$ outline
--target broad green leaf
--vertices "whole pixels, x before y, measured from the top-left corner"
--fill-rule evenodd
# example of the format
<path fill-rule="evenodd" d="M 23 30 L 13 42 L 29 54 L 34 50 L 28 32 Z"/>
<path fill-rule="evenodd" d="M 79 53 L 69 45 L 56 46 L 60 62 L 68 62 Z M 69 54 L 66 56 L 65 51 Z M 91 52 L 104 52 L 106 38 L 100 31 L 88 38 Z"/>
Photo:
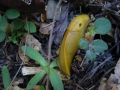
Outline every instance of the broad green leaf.
<path fill-rule="evenodd" d="M 6 11 L 5 15 L 10 19 L 14 19 L 19 17 L 20 16 L 20 12 L 14 9 L 10 9 Z"/>
<path fill-rule="evenodd" d="M 96 39 L 98 40 L 94 40 L 92 43 L 92 50 L 93 48 L 95 52 L 103 52 L 103 51 L 108 49 L 108 47 L 107 43 L 102 40 Z"/>
<path fill-rule="evenodd" d="M 4 87 L 5 90 L 8 90 L 8 88 L 10 84 L 10 74 L 6 66 L 3 66 L 2 69 L 2 76 Z"/>
<path fill-rule="evenodd" d="M 58 60 L 55 60 L 50 63 L 50 68 L 53 68 L 58 66 L 57 61 Z"/>
<path fill-rule="evenodd" d="M 0 42 L 4 41 L 4 40 L 6 36 L 6 32 L 0 31 Z"/>
<path fill-rule="evenodd" d="M 106 34 L 110 31 L 112 26 L 111 27 L 111 23 L 108 19 L 104 18 L 98 18 L 94 23 L 94 28 L 97 33 L 102 35 Z"/>
<path fill-rule="evenodd" d="M 96 54 L 91 50 L 87 50 L 86 53 L 86 57 L 90 60 L 92 61 L 96 59 Z"/>
<path fill-rule="evenodd" d="M 46 89 L 42 86 L 40 86 L 40 90 L 44 90 Z"/>
<path fill-rule="evenodd" d="M 95 36 L 96 32 L 94 31 L 96 30 L 90 29 L 89 29 L 88 33 L 89 32 L 91 36 Z"/>
<path fill-rule="evenodd" d="M 25 24 L 24 29 L 25 27 L 25 30 L 30 32 L 31 33 L 35 33 L 36 31 L 36 27 L 34 23 L 30 21 L 27 21 Z"/>
<path fill-rule="evenodd" d="M 6 32 L 6 31 L 8 24 L 7 20 L 5 16 L 1 16 L 0 21 L 0 31 L 2 31 Z"/>
<path fill-rule="evenodd" d="M 55 90 L 64 90 L 62 81 L 60 77 L 56 71 L 57 70 L 55 70 L 51 68 L 50 71 L 50 80 L 52 85 L 54 89 Z"/>
<path fill-rule="evenodd" d="M 82 49 L 87 49 L 89 47 L 89 43 L 87 39 L 83 38 L 81 38 L 79 42 L 79 48 Z"/>
<path fill-rule="evenodd" d="M 22 29 L 23 21 L 22 20 L 16 19 L 14 20 L 13 20 L 10 26 L 10 29 L 11 31 L 20 29 L 21 27 Z"/>
<path fill-rule="evenodd" d="M 33 59 L 38 62 L 40 63 L 40 65 L 44 67 L 48 65 L 44 58 L 39 54 L 41 53 L 39 53 L 31 47 L 29 46 L 22 46 L 22 49 L 25 53 L 27 55 L 32 59 Z"/>
<path fill-rule="evenodd" d="M 27 90 L 32 90 L 32 89 L 43 77 L 46 73 L 43 69 L 42 71 L 41 71 L 31 78 L 31 79 L 28 83 L 26 89 Z"/>

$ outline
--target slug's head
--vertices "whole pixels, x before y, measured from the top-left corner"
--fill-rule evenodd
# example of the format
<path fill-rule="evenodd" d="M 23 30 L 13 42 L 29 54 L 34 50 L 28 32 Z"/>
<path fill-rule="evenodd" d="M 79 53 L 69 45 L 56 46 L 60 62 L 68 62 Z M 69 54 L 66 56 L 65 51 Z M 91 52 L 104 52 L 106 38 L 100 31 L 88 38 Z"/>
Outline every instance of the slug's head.
<path fill-rule="evenodd" d="M 81 30 L 87 26 L 87 23 L 89 23 L 90 19 L 88 15 L 85 14 L 77 16 L 74 18 L 73 19 L 69 25 L 68 28 L 69 31 L 80 31 Z M 72 27 L 72 30 L 71 29 Z"/>

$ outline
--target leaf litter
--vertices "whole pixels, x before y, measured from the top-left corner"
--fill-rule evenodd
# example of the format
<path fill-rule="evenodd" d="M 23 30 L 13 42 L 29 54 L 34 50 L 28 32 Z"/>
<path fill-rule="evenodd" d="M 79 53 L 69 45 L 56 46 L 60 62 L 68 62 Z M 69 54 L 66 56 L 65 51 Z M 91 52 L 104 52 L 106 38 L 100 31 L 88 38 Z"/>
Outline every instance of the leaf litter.
<path fill-rule="evenodd" d="M 21 40 L 19 46 L 20 44 L 19 48 L 19 52 L 18 50 L 19 54 L 19 55 L 22 61 L 23 59 L 24 62 L 28 62 L 29 61 L 29 57 L 24 55 L 24 53 L 21 48 L 24 44 L 25 44 L 32 47 L 33 48 L 38 51 L 40 51 L 41 47 L 41 43 L 31 35 L 26 33 L 24 33 L 24 34 L 21 38 Z"/>
<path fill-rule="evenodd" d="M 119 11 L 120 7 L 120 2 L 117 0 L 86 0 L 82 1 L 77 0 L 73 1 L 69 0 L 66 4 L 65 2 L 62 3 L 63 7 L 61 7 L 61 13 L 59 19 L 56 20 L 53 36 L 52 53 L 53 58 L 51 59 L 57 59 L 56 49 L 57 51 L 58 49 L 63 37 L 66 30 L 67 26 L 74 16 L 75 16 L 81 13 L 91 14 L 93 15 L 95 19 L 102 17 L 105 17 L 109 19 L 112 23 L 112 36 L 108 35 L 97 35 L 93 38 L 96 39 L 101 39 L 105 40 L 108 44 L 109 45 L 109 49 L 103 53 L 97 54 L 97 58 L 96 60 L 92 62 L 85 58 L 85 51 L 80 49 L 78 51 L 75 56 L 72 63 L 71 72 L 71 77 L 67 80 L 64 75 L 60 75 L 63 81 L 65 90 L 120 90 L 119 80 L 120 74 L 120 67 L 119 63 L 120 61 L 119 57 L 120 53 L 120 32 L 119 28 L 120 24 L 120 15 Z M 14 75 L 17 71 L 22 61 L 26 62 L 26 63 L 30 62 L 34 63 L 26 56 L 24 58 L 24 54 L 21 50 L 21 46 L 26 44 L 38 50 L 38 51 L 42 49 L 44 53 L 45 52 L 48 51 L 48 47 L 46 50 L 44 48 L 48 46 L 49 36 L 50 27 L 47 27 L 47 29 L 43 29 L 38 33 L 32 34 L 28 34 L 26 33 L 21 37 L 19 46 L 9 43 L 5 44 L 5 42 L 1 43 L 0 44 L 1 49 L 0 57 L 1 55 L 0 62 L 0 67 L 7 65 L 9 70 L 12 77 L 10 78 L 12 79 Z M 17 77 L 18 78 L 23 78 L 25 82 L 21 83 L 19 83 L 13 88 L 17 88 L 22 87 L 20 88 L 25 88 L 32 75 L 28 76 L 27 77 L 22 75 L 20 71 Z M 45 77 L 42 81 L 44 82 L 39 82 L 39 85 L 44 85 L 45 87 Z M 50 23 L 52 18 L 49 19 L 43 22 L 48 23 L 46 25 Z M 37 64 L 27 64 L 27 66 L 37 66 Z M 87 39 L 91 41 L 91 37 L 90 39 L 88 34 Z M 0 82 L 0 86 L 3 86 L 2 82 L 1 84 Z M 84 59 L 84 62 L 80 59 Z M 1 90 L 4 88 L 0 87 Z M 19 57 L 17 56 L 19 53 Z M 41 28 L 42 26 L 38 27 Z M 59 74 L 59 69 L 58 72 Z"/>

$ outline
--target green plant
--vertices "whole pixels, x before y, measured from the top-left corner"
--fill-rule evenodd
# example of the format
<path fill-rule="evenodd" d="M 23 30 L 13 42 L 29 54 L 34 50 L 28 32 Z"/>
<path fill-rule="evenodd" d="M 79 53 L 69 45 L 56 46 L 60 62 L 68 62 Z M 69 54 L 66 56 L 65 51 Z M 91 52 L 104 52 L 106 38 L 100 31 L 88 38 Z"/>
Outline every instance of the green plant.
<path fill-rule="evenodd" d="M 35 33 L 36 32 L 36 28 L 35 24 L 31 21 L 26 21 L 18 19 L 19 15 L 20 17 L 20 12 L 14 9 L 10 9 L 6 11 L 4 15 L 1 15 L 0 13 L 0 42 L 2 42 L 6 37 L 6 33 L 9 32 L 10 32 L 10 36 L 8 38 L 7 42 L 11 42 L 11 41 L 16 44 L 18 43 L 18 38 L 24 33 L 23 28 L 23 26 L 25 30 L 30 32 L 31 33 Z"/>
<path fill-rule="evenodd" d="M 4 88 L 6 90 L 8 90 L 8 88 L 10 84 L 10 74 L 6 66 L 3 66 L 2 69 L 2 76 Z"/>
<path fill-rule="evenodd" d="M 93 41 L 89 44 L 89 41 L 87 39 L 83 38 L 81 38 L 79 42 L 79 48 L 88 50 L 86 52 L 86 57 L 90 60 L 92 61 L 96 59 L 96 52 L 100 53 L 103 52 L 103 51 L 108 49 L 108 47 L 107 43 L 100 39 L 97 39 Z M 104 18 L 98 18 L 94 23 L 94 29 L 91 29 L 90 27 L 89 32 L 90 34 L 93 38 L 96 33 L 97 33 L 101 35 L 105 35 L 106 34 L 110 31 L 112 26 L 111 27 L 111 23 L 108 19 Z"/>
<path fill-rule="evenodd" d="M 22 49 L 25 53 L 27 55 L 32 59 L 38 62 L 43 69 L 43 70 L 38 73 L 34 76 L 32 78 L 27 85 L 26 90 L 30 90 L 42 79 L 45 74 L 47 74 L 48 70 L 48 64 L 42 56 L 36 51 L 32 48 L 28 46 L 22 46 Z M 63 90 L 63 86 L 62 81 L 57 72 L 57 71 L 53 68 L 57 66 L 57 62 L 56 61 L 52 61 L 54 62 L 51 62 L 50 67 L 50 72 L 49 77 L 52 85 L 54 89 L 55 90 Z"/>
<path fill-rule="evenodd" d="M 44 90 L 46 89 L 42 86 L 40 86 L 40 90 Z"/>

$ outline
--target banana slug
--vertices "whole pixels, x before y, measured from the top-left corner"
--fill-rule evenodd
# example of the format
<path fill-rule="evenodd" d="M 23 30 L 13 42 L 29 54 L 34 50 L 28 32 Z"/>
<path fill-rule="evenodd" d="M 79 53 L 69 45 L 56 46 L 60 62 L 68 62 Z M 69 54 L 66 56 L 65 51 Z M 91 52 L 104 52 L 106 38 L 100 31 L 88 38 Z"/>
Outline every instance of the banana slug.
<path fill-rule="evenodd" d="M 70 70 L 72 61 L 74 56 L 78 49 L 78 43 L 81 37 L 82 38 L 84 36 L 85 30 L 90 20 L 89 16 L 85 14 L 81 15 L 79 15 L 74 18 L 73 19 L 68 26 L 68 27 L 63 38 L 62 42 L 60 46 L 58 58 L 58 63 L 60 68 L 62 72 L 69 76 L 70 76 Z"/>

